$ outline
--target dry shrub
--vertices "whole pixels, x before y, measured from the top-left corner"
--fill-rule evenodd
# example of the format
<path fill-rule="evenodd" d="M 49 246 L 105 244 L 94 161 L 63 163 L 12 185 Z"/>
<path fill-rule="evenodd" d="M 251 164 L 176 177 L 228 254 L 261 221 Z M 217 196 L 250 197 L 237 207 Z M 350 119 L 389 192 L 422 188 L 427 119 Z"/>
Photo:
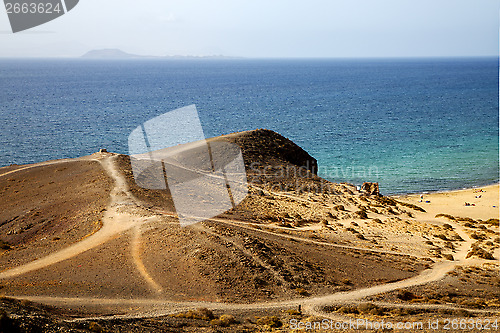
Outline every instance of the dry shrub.
<path fill-rule="evenodd" d="M 11 245 L 10 245 L 6 242 L 2 240 L 0 240 L 0 249 L 3 250 L 8 250 L 12 249 Z"/>
<path fill-rule="evenodd" d="M 473 299 L 467 299 L 460 302 L 460 304 L 468 307 L 479 308 L 483 308 L 487 306 L 486 302 L 483 299 L 477 298 Z"/>
<path fill-rule="evenodd" d="M 303 288 L 296 288 L 295 290 L 299 295 L 304 296 L 308 296 L 309 294 L 309 292 Z"/>
<path fill-rule="evenodd" d="M 450 261 L 454 261 L 454 258 L 452 254 L 443 254 L 443 257 L 448 260 Z"/>
<path fill-rule="evenodd" d="M 269 326 L 271 328 L 277 328 L 282 326 L 282 322 L 280 320 L 277 316 L 266 316 L 262 317 L 255 317 L 257 325 Z"/>
<path fill-rule="evenodd" d="M 422 207 L 412 204 L 404 202 L 398 201 L 396 202 L 401 205 L 412 209 L 418 211 L 422 212 L 426 212 Z"/>
<path fill-rule="evenodd" d="M 357 314 L 360 312 L 357 309 L 357 308 L 350 306 L 342 306 L 336 311 L 343 314 Z"/>
<path fill-rule="evenodd" d="M 303 314 L 299 311 L 295 309 L 290 309 L 286 310 L 286 313 L 290 314 L 288 315 L 297 316 L 301 315 Z"/>
<path fill-rule="evenodd" d="M 14 333 L 17 332 L 21 332 L 21 330 L 15 321 L 9 317 L 9 316 L 4 310 L 0 310 L 0 332 L 10 332 Z"/>
<path fill-rule="evenodd" d="M 493 218 L 491 218 L 487 220 L 486 223 L 491 225 L 494 226 L 499 226 L 499 219 Z"/>
<path fill-rule="evenodd" d="M 370 303 L 362 303 L 357 306 L 358 313 L 369 313 L 371 310 L 376 308 L 376 306 L 374 304 Z"/>
<path fill-rule="evenodd" d="M 88 329 L 92 332 L 101 333 L 105 332 L 105 330 L 101 325 L 96 322 L 90 322 L 88 325 Z"/>
<path fill-rule="evenodd" d="M 374 198 L 379 202 L 379 203 L 383 205 L 396 206 L 398 202 L 395 200 L 391 198 L 384 196 L 378 196 Z"/>
<path fill-rule="evenodd" d="M 178 318 L 195 319 L 207 320 L 206 321 L 216 318 L 215 317 L 211 311 L 205 308 L 200 308 L 196 310 L 190 310 L 186 312 L 182 312 L 177 314 L 171 315 Z"/>
<path fill-rule="evenodd" d="M 481 233 L 474 233 L 470 235 L 470 238 L 478 240 L 483 240 L 487 238 L 485 234 Z"/>
<path fill-rule="evenodd" d="M 346 279 L 342 280 L 342 283 L 346 285 L 351 285 L 353 284 L 351 280 L 349 279 Z"/>
<path fill-rule="evenodd" d="M 210 324 L 214 326 L 216 326 L 227 327 L 236 322 L 235 318 L 231 315 L 227 314 L 222 314 L 219 319 L 214 319 L 210 321 Z"/>
<path fill-rule="evenodd" d="M 410 291 L 405 289 L 402 289 L 404 290 L 400 290 L 397 294 L 396 297 L 404 301 L 410 301 L 414 299 L 421 298 Z"/>
<path fill-rule="evenodd" d="M 476 223 L 477 222 L 473 219 L 468 217 L 457 217 L 456 220 L 459 221 L 472 223 Z"/>
<path fill-rule="evenodd" d="M 449 239 L 445 236 L 447 235 L 441 234 L 436 234 L 434 237 L 447 241 L 449 241 Z"/>
<path fill-rule="evenodd" d="M 489 252 L 485 250 L 477 245 L 473 245 L 471 250 L 468 253 L 466 257 L 467 258 L 471 257 L 472 256 L 477 256 L 480 258 L 490 260 L 494 260 L 494 259 L 493 255 Z"/>
<path fill-rule="evenodd" d="M 355 212 L 355 216 L 356 215 L 361 219 L 368 219 L 368 215 L 367 215 L 366 211 L 362 210 L 358 210 L 360 211 Z"/>
<path fill-rule="evenodd" d="M 447 214 L 444 214 L 440 213 L 442 214 L 438 214 L 434 217 L 436 218 L 443 217 L 447 218 L 451 220 L 455 220 L 455 217 L 451 215 Z"/>

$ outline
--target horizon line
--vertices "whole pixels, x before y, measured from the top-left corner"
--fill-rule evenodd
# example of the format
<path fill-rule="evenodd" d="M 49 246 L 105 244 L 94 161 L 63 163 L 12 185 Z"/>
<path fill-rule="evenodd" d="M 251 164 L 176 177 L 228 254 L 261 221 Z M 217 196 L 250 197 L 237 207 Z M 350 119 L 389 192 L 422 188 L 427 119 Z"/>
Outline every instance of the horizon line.
<path fill-rule="evenodd" d="M 500 55 L 437 55 L 415 56 L 302 56 L 264 57 L 266 56 L 258 57 L 232 56 L 218 55 L 208 55 L 204 56 L 190 55 L 168 55 L 166 56 L 148 56 L 126 57 L 122 58 L 116 57 L 105 58 L 107 57 L 86 58 L 82 56 L 0 56 L 0 60 L 74 60 L 97 61 L 105 60 L 122 61 L 136 61 L 167 60 L 347 60 L 394 59 L 456 59 L 460 58 L 464 59 L 469 58 L 500 58 Z"/>

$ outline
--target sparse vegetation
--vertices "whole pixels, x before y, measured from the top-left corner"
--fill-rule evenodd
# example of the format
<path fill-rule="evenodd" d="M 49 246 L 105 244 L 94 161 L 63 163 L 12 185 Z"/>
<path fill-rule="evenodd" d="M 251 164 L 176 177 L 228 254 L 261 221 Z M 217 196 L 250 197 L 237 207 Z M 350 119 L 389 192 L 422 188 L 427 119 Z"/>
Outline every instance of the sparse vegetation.
<path fill-rule="evenodd" d="M 422 207 L 409 203 L 398 201 L 396 202 L 401 205 L 412 209 L 418 211 L 422 212 L 426 212 Z"/>
<path fill-rule="evenodd" d="M 177 318 L 196 319 L 206 320 L 206 321 L 210 320 L 215 319 L 215 317 L 211 311 L 205 308 L 199 308 L 201 309 L 194 310 L 190 310 L 186 312 L 183 312 L 171 315 L 172 316 Z"/>
<path fill-rule="evenodd" d="M 276 316 L 265 316 L 263 317 L 256 317 L 256 322 L 258 325 L 267 326 L 271 328 L 277 328 L 282 326 L 282 323 L 280 319 Z"/>
<path fill-rule="evenodd" d="M 343 284 L 348 285 L 352 285 L 352 281 L 349 279 L 344 279 L 342 282 Z"/>
<path fill-rule="evenodd" d="M 237 322 L 236 321 L 234 317 L 234 316 L 227 314 L 222 314 L 218 319 L 214 319 L 210 321 L 210 324 L 214 326 L 228 327 L 229 326 Z"/>
<path fill-rule="evenodd" d="M 393 206 L 397 206 L 397 201 L 391 198 L 384 196 L 377 196 L 376 199 L 380 204 L 385 205 Z"/>
<path fill-rule="evenodd" d="M 460 222 L 464 222 L 475 223 L 477 222 L 473 219 L 468 217 L 457 217 L 456 220 Z"/>
<path fill-rule="evenodd" d="M 290 309 L 286 310 L 286 313 L 290 314 L 288 315 L 297 316 L 301 315 L 303 314 L 299 311 L 295 309 Z"/>
<path fill-rule="evenodd" d="M 443 254 L 442 256 L 446 259 L 450 261 L 454 261 L 454 258 L 452 254 Z"/>
<path fill-rule="evenodd" d="M 91 322 L 88 324 L 88 328 L 91 332 L 100 333 L 104 333 L 105 331 L 105 330 L 99 323 L 95 322 Z"/>
<path fill-rule="evenodd" d="M 448 214 L 444 214 L 440 213 L 440 214 L 435 215 L 435 218 L 443 217 L 447 218 L 451 220 L 455 220 L 456 218 L 453 216 Z"/>
<path fill-rule="evenodd" d="M 410 301 L 415 299 L 420 298 L 413 293 L 405 289 L 403 289 L 398 292 L 396 296 L 397 298 L 402 300 L 405 301 Z"/>
<path fill-rule="evenodd" d="M 368 215 L 367 215 L 366 211 L 362 210 L 360 210 L 354 213 L 361 219 L 368 219 Z"/>
<path fill-rule="evenodd" d="M 476 245 L 473 245 L 471 250 L 468 253 L 466 257 L 467 258 L 471 257 L 472 256 L 476 256 L 480 258 L 490 260 L 494 260 L 494 259 L 493 255 L 489 252 L 485 250 L 479 246 L 475 244 Z"/>
<path fill-rule="evenodd" d="M 343 314 L 357 314 L 360 312 L 357 309 L 357 308 L 350 306 L 342 306 L 336 311 Z"/>
<path fill-rule="evenodd" d="M 442 234 L 438 234 L 434 235 L 435 237 L 446 241 L 450 241 L 449 240 L 446 235 Z"/>
<path fill-rule="evenodd" d="M 481 233 L 474 233 L 469 236 L 473 239 L 479 240 L 483 240 L 487 238 L 485 234 Z"/>
<path fill-rule="evenodd" d="M 299 295 L 304 296 L 308 296 L 309 294 L 309 292 L 303 288 L 296 288 L 295 290 Z"/>
<path fill-rule="evenodd" d="M 0 240 L 0 249 L 4 250 L 8 250 L 12 249 L 11 245 L 6 242 L 2 240 Z"/>
<path fill-rule="evenodd" d="M 494 226 L 499 226 L 499 219 L 493 218 L 491 218 L 487 220 L 486 223 L 491 225 Z"/>
<path fill-rule="evenodd" d="M 0 332 L 11 333 L 21 332 L 20 328 L 19 327 L 15 321 L 11 319 L 9 315 L 4 311 L 0 309 Z"/>

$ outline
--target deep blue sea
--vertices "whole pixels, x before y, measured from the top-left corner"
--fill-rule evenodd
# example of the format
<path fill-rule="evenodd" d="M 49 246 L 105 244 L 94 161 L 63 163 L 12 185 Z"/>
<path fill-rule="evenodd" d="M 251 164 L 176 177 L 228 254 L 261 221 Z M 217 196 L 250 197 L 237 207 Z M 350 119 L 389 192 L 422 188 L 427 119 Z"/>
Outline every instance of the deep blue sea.
<path fill-rule="evenodd" d="M 206 137 L 258 128 L 272 129 L 296 142 L 319 161 L 321 175 L 330 180 L 351 182 L 378 181 L 384 194 L 445 190 L 490 184 L 499 181 L 499 93 L 498 58 L 452 59 L 302 60 L 188 60 L 163 61 L 155 60 L 111 61 L 67 60 L 0 60 L 0 166 L 91 154 L 102 148 L 115 152 L 128 153 L 127 138 L 131 131 L 145 121 L 166 112 L 196 103 Z"/>

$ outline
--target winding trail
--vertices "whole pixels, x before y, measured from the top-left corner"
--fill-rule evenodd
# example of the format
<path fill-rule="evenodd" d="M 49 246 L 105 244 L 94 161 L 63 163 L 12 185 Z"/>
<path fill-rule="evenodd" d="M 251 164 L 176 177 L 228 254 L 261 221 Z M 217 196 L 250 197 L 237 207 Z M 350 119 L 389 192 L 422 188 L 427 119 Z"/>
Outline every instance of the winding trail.
<path fill-rule="evenodd" d="M 474 242 L 460 225 L 450 221 L 456 232 L 464 239 L 457 251 L 455 261 L 444 261 L 436 263 L 431 269 L 423 271 L 418 275 L 408 279 L 345 292 L 340 292 L 329 295 L 272 302 L 245 304 L 210 302 L 179 302 L 157 299 L 108 299 L 84 297 L 80 298 L 32 296 L 31 297 L 19 296 L 14 297 L 53 305 L 86 306 L 135 306 L 143 310 L 125 315 L 105 316 L 100 319 L 119 318 L 136 318 L 161 316 L 184 310 L 202 307 L 224 310 L 250 310 L 276 308 L 290 308 L 302 305 L 305 313 L 335 319 L 340 317 L 333 314 L 326 313 L 321 309 L 324 305 L 355 302 L 365 297 L 440 280 L 449 272 L 458 266 L 478 263 L 477 259 L 473 260 L 465 258 L 469 249 Z M 62 250 L 24 265 L 0 272 L 0 279 L 7 279 L 52 265 L 75 256 L 98 246 L 131 230 L 133 231 L 131 250 L 134 263 L 141 275 L 154 291 L 161 292 L 161 286 L 151 278 L 141 259 L 141 226 L 158 218 L 157 216 L 144 217 L 130 211 L 131 206 L 140 207 L 128 188 L 126 180 L 116 165 L 116 155 L 104 153 L 97 158 L 87 159 L 99 162 L 114 181 L 115 185 L 110 194 L 110 202 L 103 218 L 103 227 L 91 236 Z M 211 220 L 261 232 L 266 232 L 283 237 L 312 243 L 320 245 L 374 252 L 405 255 L 397 252 L 362 248 L 315 241 L 289 235 L 279 234 L 248 227 L 237 221 L 215 218 Z M 85 159 L 74 159 L 39 164 L 10 171 L 0 175 L 0 177 L 20 171 L 39 166 L 76 161 Z M 243 251 L 247 255 L 253 254 Z"/>
<path fill-rule="evenodd" d="M 134 262 L 139 272 L 144 279 L 149 285 L 154 292 L 160 293 L 163 291 L 162 287 L 153 279 L 147 270 L 141 258 L 141 244 L 140 240 L 141 238 L 141 234 L 140 225 L 134 227 L 134 231 L 133 238 L 131 244 L 131 251 Z"/>
<path fill-rule="evenodd" d="M 27 169 L 49 165 L 82 161 L 94 161 L 99 162 L 109 176 L 114 182 L 114 186 L 110 194 L 110 201 L 102 219 L 103 227 L 90 236 L 80 241 L 61 250 L 27 264 L 0 272 L 0 279 L 7 279 L 50 266 L 71 258 L 103 244 L 110 240 L 118 237 L 131 229 L 134 229 L 133 239 L 131 243 L 131 250 L 134 263 L 141 275 L 152 288 L 158 291 L 162 289 L 159 286 L 148 274 L 140 257 L 140 226 L 155 219 L 155 216 L 146 218 L 127 212 L 127 208 L 131 206 L 141 207 L 135 200 L 128 188 L 126 180 L 119 170 L 115 161 L 118 156 L 107 153 L 101 153 L 97 158 L 87 157 L 47 162 L 29 166 L 11 171 L 0 175 L 0 177 Z"/>

